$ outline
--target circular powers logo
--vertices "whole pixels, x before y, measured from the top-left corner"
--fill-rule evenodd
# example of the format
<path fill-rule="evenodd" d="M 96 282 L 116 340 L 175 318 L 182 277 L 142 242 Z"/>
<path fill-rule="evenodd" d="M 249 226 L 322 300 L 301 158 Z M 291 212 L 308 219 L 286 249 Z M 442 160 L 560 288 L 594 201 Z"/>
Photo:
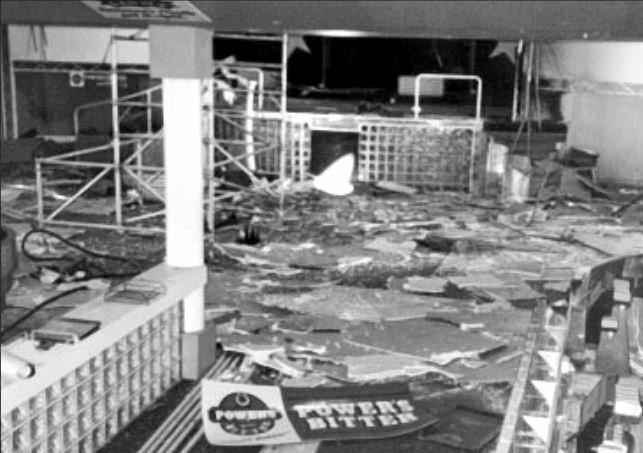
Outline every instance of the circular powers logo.
<path fill-rule="evenodd" d="M 278 410 L 270 408 L 260 399 L 253 395 L 246 393 L 236 392 L 228 395 L 222 399 L 218 407 L 213 407 L 209 409 L 208 416 L 211 422 L 220 424 L 222 430 L 230 434 L 250 436 L 255 435 L 262 434 L 271 430 L 274 426 L 276 420 L 280 419 L 282 415 Z"/>

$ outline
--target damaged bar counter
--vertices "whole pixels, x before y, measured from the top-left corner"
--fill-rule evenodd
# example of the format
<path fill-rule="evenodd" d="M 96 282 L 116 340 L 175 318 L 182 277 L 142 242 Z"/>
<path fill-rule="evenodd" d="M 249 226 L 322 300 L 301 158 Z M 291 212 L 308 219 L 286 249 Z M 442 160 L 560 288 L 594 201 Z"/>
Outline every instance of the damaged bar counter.
<path fill-rule="evenodd" d="M 318 132 L 349 134 L 355 135 L 356 147 L 343 149 L 342 152 L 355 154 L 357 163 L 357 180 L 363 182 L 390 181 L 415 187 L 444 191 L 469 192 L 474 183 L 474 162 L 481 162 L 486 159 L 485 136 L 482 131 L 484 122 L 479 118 L 427 116 L 419 118 L 397 117 L 384 117 L 375 115 L 329 114 L 289 112 L 284 115 L 268 112 L 256 112 L 254 125 L 257 135 L 267 141 L 276 135 L 282 121 L 286 123 L 285 174 L 296 181 L 306 180 L 311 167 L 311 157 L 314 152 L 321 153 L 321 149 L 313 150 L 314 142 L 313 136 Z M 258 169 L 267 174 L 279 174 L 277 153 L 257 156 Z M 223 138 L 230 139 L 228 130 Z"/>
<path fill-rule="evenodd" d="M 37 330 L 27 337 L 20 337 L 2 346 L 3 362 L 1 411 L 2 415 L 2 451 L 97 451 L 181 379 L 182 364 L 181 345 L 183 311 L 181 305 L 182 299 L 205 283 L 205 267 L 178 269 L 162 264 L 142 274 L 130 282 L 129 287 L 92 300 L 65 314 L 61 321 L 95 323 L 96 329 L 82 338 L 62 329 L 38 340 Z M 4 352 L 33 364 L 33 376 L 8 378 L 5 374 Z M 134 300 L 136 284 L 157 288 L 151 300 Z"/>

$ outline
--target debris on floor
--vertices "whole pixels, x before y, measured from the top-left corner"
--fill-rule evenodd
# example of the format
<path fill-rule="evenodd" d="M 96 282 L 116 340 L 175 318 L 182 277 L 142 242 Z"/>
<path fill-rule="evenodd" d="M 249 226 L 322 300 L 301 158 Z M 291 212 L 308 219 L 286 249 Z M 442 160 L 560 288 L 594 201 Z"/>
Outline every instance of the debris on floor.
<path fill-rule="evenodd" d="M 380 181 L 376 183 L 376 187 L 382 189 L 398 193 L 409 195 L 413 195 L 417 193 L 417 189 L 402 184 L 396 183 L 392 181 Z"/>
<path fill-rule="evenodd" d="M 465 407 L 457 407 L 433 426 L 424 430 L 421 435 L 422 438 L 433 443 L 449 446 L 461 451 L 476 452 L 480 451 L 496 437 L 499 433 L 503 417 L 496 414 L 479 412 Z"/>
<path fill-rule="evenodd" d="M 439 294 L 443 293 L 448 282 L 448 280 L 443 278 L 437 277 L 410 276 L 406 278 L 403 288 L 404 290 L 412 293 L 431 294 Z"/>
<path fill-rule="evenodd" d="M 347 367 L 348 379 L 358 382 L 371 381 L 380 381 L 395 378 L 416 376 L 431 373 L 440 373 L 447 374 L 439 368 L 417 359 L 405 356 L 393 354 L 372 354 L 374 355 L 351 356 L 346 357 L 344 360 Z M 455 379 L 454 375 L 448 375 L 449 378 Z"/>
<path fill-rule="evenodd" d="M 436 398 L 453 403 L 448 411 L 430 413 L 438 422 L 395 440 L 405 444 L 422 445 L 423 452 L 446 448 L 486 452 L 498 431 L 498 412 L 502 412 L 521 360 L 533 307 L 563 300 L 578 269 L 594 265 L 612 255 L 641 250 L 643 242 L 643 212 L 636 201 L 617 216 L 613 214 L 639 193 L 601 192 L 588 177 L 554 167 L 538 194 L 532 188 L 541 185 L 545 170 L 536 165 L 531 170 L 529 182 L 517 167 L 513 204 L 456 194 L 432 194 L 397 184 L 355 185 L 355 193 L 343 197 L 327 196 L 308 187 L 288 192 L 282 212 L 276 198 L 265 191 L 244 195 L 225 205 L 229 223 L 222 222 L 205 246 L 209 273 L 206 289 L 206 321 L 217 325 L 218 341 L 226 356 L 242 357 L 242 365 L 222 380 L 252 381 L 305 391 L 390 383 L 411 383 L 413 397 L 424 403 Z M 95 294 L 104 293 L 123 279 L 101 278 L 84 281 L 64 280 L 64 266 L 50 266 L 21 257 L 16 286 L 8 293 L 3 328 L 48 297 L 83 283 Z M 149 264 L 160 260 L 163 252 L 163 238 L 68 228 L 53 230 L 62 237 L 98 252 L 145 258 Z M 60 300 L 26 324 L 27 331 L 85 301 L 88 294 L 75 293 Z M 25 244 L 36 258 L 69 253 L 63 242 L 34 233 Z M 3 196 L 3 207 L 33 209 L 33 191 L 19 188 Z M 110 211 L 112 199 L 106 197 L 90 212 L 100 216 Z M 12 220 L 20 238 L 32 229 L 28 220 Z M 369 442 L 343 439 L 356 451 L 371 451 Z M 479 424 L 480 429 L 469 430 L 463 420 Z M 57 194 L 66 197 L 65 184 L 55 187 Z M 332 452 L 334 443 L 326 437 L 322 444 Z M 318 448 L 319 440 L 301 444 Z"/>

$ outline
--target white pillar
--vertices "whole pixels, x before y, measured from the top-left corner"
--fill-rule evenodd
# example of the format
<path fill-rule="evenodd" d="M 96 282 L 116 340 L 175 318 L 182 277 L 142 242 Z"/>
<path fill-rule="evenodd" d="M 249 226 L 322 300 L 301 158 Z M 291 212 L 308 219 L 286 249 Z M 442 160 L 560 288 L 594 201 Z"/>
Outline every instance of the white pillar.
<path fill-rule="evenodd" d="M 111 101 L 112 123 L 112 135 L 114 174 L 115 208 L 115 220 L 118 227 L 122 227 L 122 205 L 121 170 L 120 166 L 121 162 L 120 121 L 120 117 L 118 101 L 119 94 L 118 89 L 118 42 L 116 39 L 116 29 L 112 27 L 110 41 L 111 63 L 110 81 L 111 83 Z"/>
<path fill-rule="evenodd" d="M 254 116 L 255 112 L 254 107 L 254 93 L 257 85 L 257 81 L 249 81 L 247 86 L 246 109 L 246 117 L 244 125 L 245 131 L 246 152 L 247 156 L 246 163 L 249 170 L 255 172 L 257 169 L 254 144 Z"/>
<path fill-rule="evenodd" d="M 203 186 L 201 88 L 201 79 L 163 78 L 163 103 L 166 215 L 166 261 L 168 265 L 176 267 L 195 267 L 204 265 L 204 243 Z M 201 331 L 204 327 L 204 288 L 199 288 L 184 299 L 184 332 L 189 333 Z"/>

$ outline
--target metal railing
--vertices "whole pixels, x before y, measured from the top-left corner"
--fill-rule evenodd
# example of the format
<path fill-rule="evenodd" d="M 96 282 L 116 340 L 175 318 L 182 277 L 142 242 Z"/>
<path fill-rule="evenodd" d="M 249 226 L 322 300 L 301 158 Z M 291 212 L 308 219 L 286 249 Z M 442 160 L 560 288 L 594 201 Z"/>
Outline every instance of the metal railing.
<path fill-rule="evenodd" d="M 241 73 L 250 73 L 254 75 L 254 79 L 243 77 L 245 86 L 235 87 L 230 86 L 225 89 L 234 94 L 235 101 L 232 103 L 222 103 L 216 107 L 225 110 L 236 110 L 241 107 L 245 109 L 247 96 L 252 95 L 254 98 L 252 105 L 254 111 L 280 111 L 281 97 L 281 91 L 276 89 L 266 89 L 266 72 L 274 72 L 274 70 L 266 70 L 256 67 L 249 67 L 239 63 L 229 64 L 222 64 L 215 64 L 215 70 L 220 67 Z M 256 82 L 256 88 L 250 89 L 249 83 Z"/>
<path fill-rule="evenodd" d="M 118 98 L 89 103 L 78 107 L 74 112 L 74 130 L 77 135 L 80 131 L 81 112 L 104 105 L 117 109 L 123 106 L 129 108 L 122 112 L 118 112 L 118 119 L 113 122 L 118 131 L 113 141 L 107 144 L 36 160 L 37 219 L 40 224 L 106 228 L 126 230 L 162 231 L 162 227 L 145 227 L 135 224 L 164 215 L 164 209 L 129 217 L 125 216 L 121 191 L 115 189 L 113 206 L 114 222 L 103 219 L 96 221 L 78 221 L 60 217 L 68 212 L 71 205 L 87 195 L 98 182 L 113 175 L 114 184 L 119 184 L 123 177 L 129 178 L 129 182 L 151 199 L 164 203 L 164 167 L 145 165 L 144 153 L 149 151 L 155 141 L 162 139 L 162 130 L 154 131 L 152 124 L 152 110 L 163 106 L 154 98 L 162 93 L 160 85 Z M 254 125 L 257 105 L 256 82 L 252 80 L 249 87 L 234 89 L 246 106 L 242 109 L 239 105 L 233 106 L 228 110 L 215 110 L 213 79 L 204 82 L 203 100 L 205 120 L 212 131 L 204 130 L 204 136 L 206 165 L 204 171 L 207 193 L 203 202 L 208 210 L 208 218 L 213 217 L 215 201 L 232 198 L 242 190 L 262 190 L 276 196 L 271 184 L 267 184 L 254 174 L 257 170 L 256 157 L 268 154 L 278 154 L 279 141 L 257 135 Z M 46 212 L 43 176 L 45 167 L 73 168 L 97 171 L 77 190 L 51 211 Z M 147 116 L 146 127 L 142 132 L 126 133 L 120 132 L 120 123 L 132 107 L 145 107 Z M 233 166 L 245 173 L 251 181 L 251 187 L 243 187 L 214 176 L 216 171 Z M 225 136 L 215 137 L 215 124 L 224 125 L 227 130 Z M 274 93 L 264 93 L 263 99 L 269 99 Z M 131 153 L 127 158 L 121 158 L 123 153 Z M 256 70 L 258 77 L 264 73 L 260 70 Z M 221 186 L 225 183 L 226 189 Z"/>

